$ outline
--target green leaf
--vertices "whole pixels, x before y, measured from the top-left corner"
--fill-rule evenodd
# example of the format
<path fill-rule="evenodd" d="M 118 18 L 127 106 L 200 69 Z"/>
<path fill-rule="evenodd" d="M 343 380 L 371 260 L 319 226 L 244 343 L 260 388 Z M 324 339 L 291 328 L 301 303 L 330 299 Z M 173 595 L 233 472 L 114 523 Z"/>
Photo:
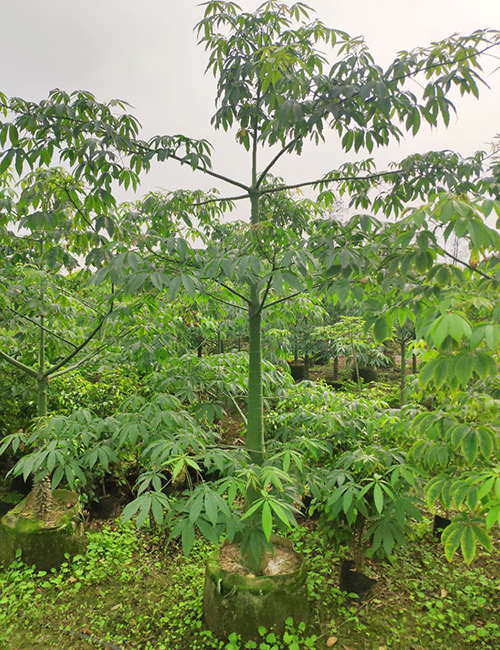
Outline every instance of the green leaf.
<path fill-rule="evenodd" d="M 477 350 L 475 355 L 474 362 L 474 369 L 481 379 L 486 379 L 490 373 L 492 366 L 492 362 L 495 369 L 496 365 L 495 363 L 488 354 L 481 350 Z"/>
<path fill-rule="evenodd" d="M 219 544 L 219 537 L 215 528 L 203 519 L 199 518 L 196 523 L 201 533 L 206 539 L 214 544 Z"/>
<path fill-rule="evenodd" d="M 487 325 L 485 328 L 484 338 L 487 345 L 492 352 L 496 353 L 499 349 L 500 335 L 500 326 L 496 325 Z"/>
<path fill-rule="evenodd" d="M 381 514 L 383 509 L 384 501 L 383 491 L 378 483 L 376 483 L 374 487 L 373 493 L 374 501 L 376 508 L 379 514 Z"/>
<path fill-rule="evenodd" d="M 205 509 L 208 517 L 213 526 L 217 525 L 218 514 L 218 510 L 216 496 L 212 492 L 208 491 L 205 495 Z"/>
<path fill-rule="evenodd" d="M 183 273 L 180 277 L 182 284 L 184 287 L 189 296 L 194 300 L 196 296 L 196 291 L 194 282 L 191 276 L 184 274 Z"/>
<path fill-rule="evenodd" d="M 462 554 L 467 565 L 470 565 L 474 558 L 476 553 L 476 539 L 472 529 L 468 526 L 466 526 L 462 533 L 460 542 L 461 546 Z"/>
<path fill-rule="evenodd" d="M 266 501 L 263 506 L 262 511 L 262 525 L 264 533 L 266 538 L 269 542 L 272 531 L 273 518 L 270 506 L 268 501 Z"/>
<path fill-rule="evenodd" d="M 375 340 L 379 343 L 382 343 L 390 337 L 391 333 L 391 328 L 389 324 L 384 316 L 380 316 L 375 322 L 373 330 Z"/>
<path fill-rule="evenodd" d="M 473 523 L 472 528 L 474 534 L 479 543 L 488 551 L 492 552 L 492 540 L 490 536 L 483 527 L 477 524 Z"/>
<path fill-rule="evenodd" d="M 126 505 L 122 512 L 121 516 L 123 521 L 127 521 L 132 518 L 139 509 L 141 505 L 141 499 L 135 499 Z"/>
<path fill-rule="evenodd" d="M 466 386 L 469 381 L 472 374 L 474 361 L 473 357 L 470 353 L 466 353 L 461 355 L 454 367 L 454 373 L 458 378 L 462 386 Z"/>
<path fill-rule="evenodd" d="M 479 426 L 476 430 L 477 437 L 481 453 L 485 459 L 485 460 L 489 461 L 493 454 L 495 440 L 495 436 L 493 432 L 488 428 L 483 426 Z"/>
<path fill-rule="evenodd" d="M 278 517 L 285 525 L 289 527 L 290 526 L 290 522 L 286 515 L 284 508 L 278 503 L 276 501 L 272 500 L 270 503 L 272 509 Z"/>
<path fill-rule="evenodd" d="M 457 523 L 453 523 L 445 528 L 442 534 L 441 538 L 444 548 L 446 558 L 450 563 L 459 546 L 463 530 L 463 524 L 459 522 Z"/>
<path fill-rule="evenodd" d="M 291 287 L 297 291 L 303 291 L 303 286 L 301 281 L 295 273 L 288 271 L 282 271 L 283 278 Z"/>
<path fill-rule="evenodd" d="M 155 520 L 158 525 L 161 526 L 163 522 L 164 516 L 164 509 L 162 503 L 156 498 L 153 493 L 151 503 L 151 509 Z"/>
<path fill-rule="evenodd" d="M 149 515 L 151 504 L 151 498 L 150 494 L 146 494 L 141 497 L 142 501 L 140 509 L 136 519 L 136 525 L 140 528 L 145 522 Z"/>
<path fill-rule="evenodd" d="M 485 521 L 487 530 L 490 530 L 497 522 L 500 527 L 500 503 L 489 510 L 486 515 Z"/>
<path fill-rule="evenodd" d="M 425 489 L 426 493 L 427 506 L 431 509 L 434 504 L 440 495 L 443 488 L 447 481 L 447 478 L 443 476 L 439 476 L 430 480 Z"/>
<path fill-rule="evenodd" d="M 194 527 L 187 519 L 185 525 L 182 531 L 182 548 L 184 556 L 188 556 L 194 544 L 195 538 L 195 532 Z"/>
<path fill-rule="evenodd" d="M 478 450 L 478 440 L 475 431 L 471 430 L 464 437 L 462 441 L 462 451 L 466 460 L 469 465 L 473 465 L 472 464 L 477 456 Z"/>
<path fill-rule="evenodd" d="M 440 359 L 432 359 L 425 364 L 420 370 L 419 375 L 418 382 L 419 380 L 419 386 L 423 388 L 430 382 L 433 376 L 436 366 Z"/>

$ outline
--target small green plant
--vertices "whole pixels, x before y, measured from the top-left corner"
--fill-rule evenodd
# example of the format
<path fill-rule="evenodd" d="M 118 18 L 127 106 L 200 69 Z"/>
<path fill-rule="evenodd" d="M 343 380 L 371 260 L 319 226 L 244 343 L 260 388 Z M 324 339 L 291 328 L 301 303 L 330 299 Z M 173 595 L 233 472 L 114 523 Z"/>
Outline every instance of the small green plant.
<path fill-rule="evenodd" d="M 300 622 L 295 628 L 293 619 L 289 617 L 285 623 L 286 629 L 283 635 L 277 635 L 272 630 L 268 630 L 263 626 L 259 627 L 258 632 L 261 638 L 260 640 L 250 640 L 243 643 L 236 633 L 229 636 L 229 642 L 224 646 L 224 650 L 316 650 L 317 647 L 316 642 L 317 638 L 315 634 L 308 636 L 306 633 L 306 623 Z"/>
<path fill-rule="evenodd" d="M 420 521 L 421 517 L 415 494 L 417 486 L 418 470 L 407 463 L 405 453 L 397 449 L 385 449 L 377 445 L 371 445 L 363 449 L 359 448 L 341 455 L 329 469 L 319 470 L 310 484 L 312 492 L 320 509 L 322 530 L 326 540 L 338 544 L 347 543 L 358 565 L 362 567 L 365 544 L 368 540 L 371 544 L 367 552 L 371 557 L 375 554 L 390 558 L 396 545 L 405 545 L 412 520 Z"/>

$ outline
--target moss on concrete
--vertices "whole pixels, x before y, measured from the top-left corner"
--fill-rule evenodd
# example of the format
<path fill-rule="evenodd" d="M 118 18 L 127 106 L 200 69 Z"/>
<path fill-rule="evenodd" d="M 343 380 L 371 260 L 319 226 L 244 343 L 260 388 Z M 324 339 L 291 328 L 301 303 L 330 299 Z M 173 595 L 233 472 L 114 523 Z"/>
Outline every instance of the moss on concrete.
<path fill-rule="evenodd" d="M 218 561 L 220 551 L 216 551 L 208 560 L 206 569 L 203 606 L 205 621 L 212 632 L 221 638 L 227 638 L 233 631 L 241 635 L 243 640 L 257 639 L 259 625 L 269 629 L 273 627 L 279 634 L 284 631 L 286 618 L 291 617 L 296 622 L 307 621 L 309 617 L 309 608 L 306 583 L 307 571 L 305 561 L 300 555 L 300 565 L 294 572 L 285 575 L 265 576 L 247 576 L 229 572 L 221 568 Z"/>
<path fill-rule="evenodd" d="M 66 553 L 73 555 L 83 552 L 84 546 L 83 525 L 81 519 L 81 512 L 76 494 L 68 490 L 55 490 L 53 496 L 55 503 L 60 506 L 61 512 L 54 522 L 48 523 L 35 517 L 31 509 L 30 495 L 4 516 L 0 521 L 0 563 L 7 567 L 15 558 L 17 550 L 21 549 L 23 561 L 29 565 L 35 565 L 38 569 L 49 570 L 53 567 L 58 567 L 64 562 Z"/>

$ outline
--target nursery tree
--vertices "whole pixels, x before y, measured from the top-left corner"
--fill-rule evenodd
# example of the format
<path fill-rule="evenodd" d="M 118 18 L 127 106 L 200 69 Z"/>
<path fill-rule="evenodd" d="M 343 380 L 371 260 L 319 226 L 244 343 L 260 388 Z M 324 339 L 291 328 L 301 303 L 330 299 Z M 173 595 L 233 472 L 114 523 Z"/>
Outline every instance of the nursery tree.
<path fill-rule="evenodd" d="M 85 290 L 86 277 L 78 268 L 78 256 L 87 253 L 94 233 L 88 231 L 87 217 L 81 199 L 81 187 L 63 169 L 39 169 L 23 178 L 18 198 L 7 179 L 0 207 L 0 236 L 1 266 L 0 297 L 2 334 L 0 338 L 0 361 L 19 370 L 36 383 L 37 417 L 47 416 L 47 396 L 49 380 L 75 369 L 101 352 L 112 340 L 108 337 L 107 342 L 102 336 L 113 310 L 110 290 L 104 286 L 91 291 Z"/>
<path fill-rule="evenodd" d="M 124 103 L 99 104 L 91 94 L 54 91 L 40 104 L 0 97 L 6 114 L 0 130 L 3 149 L 0 172 L 14 165 L 20 174 L 24 165 L 47 164 L 56 154 L 74 169 L 75 177 L 90 186 L 85 205 L 93 207 L 102 229 L 114 206 L 112 180 L 126 186 L 136 186 L 139 173 L 149 168 L 153 160 L 173 159 L 237 189 L 238 195 L 226 198 L 179 193 L 156 197 L 145 211 L 154 222 L 153 238 L 136 229 L 128 244 L 134 252 L 117 255 L 107 267 L 106 246 L 95 243 L 92 262 L 103 267 L 96 280 L 129 274 L 128 291 L 138 290 L 150 283 L 158 289 L 167 287 L 172 297 L 182 285 L 194 300 L 207 281 L 219 283 L 232 296 L 231 303 L 247 312 L 249 335 L 248 423 L 246 445 L 252 461 L 260 466 L 265 460 L 262 389 L 261 323 L 263 311 L 312 288 L 318 263 L 326 269 L 328 290 L 345 301 L 352 291 L 357 298 L 363 295 L 363 286 L 352 287 L 352 280 L 365 266 L 364 260 L 381 249 L 374 236 L 381 224 L 366 215 L 358 215 L 346 226 L 332 220 L 312 220 L 313 205 L 296 200 L 295 189 L 312 185 L 321 190 L 320 198 L 326 207 L 335 200 L 335 192 L 350 194 L 353 207 L 397 214 L 413 201 L 424 200 L 438 188 L 458 190 L 467 182 L 460 157 L 445 153 L 411 157 L 388 172 L 376 170 L 371 159 L 345 164 L 321 177 L 290 185 L 270 177 L 284 155 L 301 155 L 305 141 L 323 142 L 326 128 L 337 132 L 344 152 L 368 150 L 400 141 L 406 132 L 417 133 L 424 124 L 448 124 L 454 107 L 448 96 L 453 89 L 478 96 L 479 56 L 499 43 L 496 31 L 478 31 L 468 36 L 455 36 L 409 52 L 402 51 L 386 69 L 376 65 L 364 42 L 309 18 L 309 10 L 302 2 L 289 6 L 269 0 L 253 13 L 244 13 L 236 3 L 216 0 L 205 3 L 205 15 L 197 27 L 201 42 L 208 52 L 208 67 L 217 77 L 217 108 L 211 122 L 216 129 L 236 130 L 236 139 L 249 153 L 249 181 L 220 174 L 212 169 L 208 142 L 180 136 L 156 136 L 146 142 L 138 139 L 138 121 L 113 109 L 126 109 Z M 193 213 L 199 218 L 197 232 L 205 238 L 214 231 L 212 222 L 231 202 L 248 201 L 249 222 L 245 230 L 203 250 L 191 249 L 181 231 L 171 232 L 174 221 L 191 230 Z M 274 517 L 283 518 L 283 511 L 255 481 L 247 487 L 248 517 L 260 517 L 260 530 L 247 541 L 258 566 L 263 554 L 262 539 L 269 540 Z M 430 267 L 434 257 L 424 249 L 416 264 L 424 257 Z M 408 89 L 408 81 L 416 78 L 418 95 Z M 261 151 L 271 146 L 271 155 L 262 162 Z M 122 236 L 134 230 L 130 223 L 118 233 Z M 377 320 L 374 325 L 379 334 L 384 322 Z"/>

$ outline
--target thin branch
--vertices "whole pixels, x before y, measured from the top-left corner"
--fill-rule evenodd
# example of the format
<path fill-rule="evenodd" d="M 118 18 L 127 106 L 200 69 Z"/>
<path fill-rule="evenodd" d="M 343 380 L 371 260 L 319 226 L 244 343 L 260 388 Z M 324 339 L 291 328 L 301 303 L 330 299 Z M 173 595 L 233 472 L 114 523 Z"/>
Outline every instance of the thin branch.
<path fill-rule="evenodd" d="M 240 195 L 227 197 L 216 197 L 192 204 L 190 207 L 194 208 L 205 205 L 218 202 L 229 201 L 236 201 L 249 198 L 249 194 Z"/>
<path fill-rule="evenodd" d="M 443 254 L 449 257 L 455 261 L 488 280 L 494 280 L 494 278 L 468 263 L 464 261 L 450 253 L 440 246 L 439 248 Z"/>
<path fill-rule="evenodd" d="M 100 353 L 106 346 L 102 346 L 91 353 L 84 357 L 76 363 L 50 375 L 50 379 L 53 379 L 63 375 L 71 371 L 75 370 L 95 356 Z"/>
<path fill-rule="evenodd" d="M 231 307 L 239 309 L 246 312 L 246 308 L 241 306 L 236 303 L 234 303 L 225 300 L 208 291 L 205 290 L 205 294 L 218 301 Z"/>
<path fill-rule="evenodd" d="M 295 292 L 295 293 L 289 295 L 272 302 L 267 304 L 263 306 L 261 310 L 263 310 L 281 303 L 291 299 L 299 295 L 303 294 L 306 290 L 304 289 L 305 290 Z"/>
<path fill-rule="evenodd" d="M 438 63 L 427 66 L 417 70 L 412 71 L 398 77 L 394 77 L 389 81 L 400 81 L 409 78 L 411 78 L 415 75 L 420 73 L 429 71 L 443 66 L 444 64 L 441 60 Z M 465 55 L 460 59 L 461 61 L 470 59 L 474 57 L 482 55 L 494 47 L 498 47 L 500 44 L 499 42 L 495 42 L 490 44 L 482 50 L 477 52 L 473 52 L 469 55 Z M 447 59 L 446 63 L 451 63 L 451 61 Z M 482 79 L 486 86 L 489 86 Z"/>
<path fill-rule="evenodd" d="M 261 195 L 279 192 L 280 191 L 292 189 L 297 189 L 303 187 L 315 185 L 322 185 L 330 183 L 355 180 L 353 181 L 361 181 L 372 180 L 402 173 L 403 170 L 397 169 L 398 170 L 381 172 L 364 176 L 346 176 L 313 180 L 291 185 L 284 185 L 276 187 L 266 188 L 260 191 Z"/>
<path fill-rule="evenodd" d="M 38 373 L 33 369 L 7 354 L 0 350 L 0 358 L 2 358 L 9 363 L 14 366 L 21 370 L 33 378 L 38 379 Z"/>
<path fill-rule="evenodd" d="M 230 395 L 231 400 L 234 405 L 236 408 L 246 428 L 248 425 L 248 421 L 246 417 L 242 411 L 233 395 Z"/>
<path fill-rule="evenodd" d="M 81 351 L 95 336 L 99 332 L 103 325 L 107 317 L 112 312 L 108 312 L 108 314 L 104 317 L 102 319 L 94 329 L 81 344 L 76 347 L 73 351 L 61 360 L 45 371 L 41 377 L 46 378 L 58 371 L 61 367 L 65 365 Z"/>
<path fill-rule="evenodd" d="M 295 138 L 289 142 L 270 162 L 261 173 L 258 180 L 256 184 L 256 189 L 258 189 L 270 170 L 287 151 L 296 143 L 299 138 Z"/>
<path fill-rule="evenodd" d="M 51 335 L 59 339 L 65 343 L 73 347 L 77 347 L 75 344 L 49 329 L 43 326 L 38 322 L 34 319 L 19 312 L 13 308 L 9 306 L 7 306 L 8 309 L 20 317 L 34 324 L 42 330 Z"/>
<path fill-rule="evenodd" d="M 263 309 L 271 286 L 273 277 L 272 274 L 275 270 L 276 269 L 272 269 L 272 271 L 266 286 L 260 306 L 258 312 L 262 312 Z"/>
<path fill-rule="evenodd" d="M 205 174 L 206 174 L 235 186 L 239 187 L 248 192 L 250 188 L 244 184 L 240 182 L 225 176 L 217 173 L 211 170 L 204 167 L 197 167 L 195 170 L 193 167 L 193 171 L 200 171 Z M 173 154 L 168 157 L 185 164 L 185 160 L 179 156 Z M 151 152 L 155 152 L 155 149 L 147 149 Z"/>
<path fill-rule="evenodd" d="M 91 353 L 86 356 L 76 363 L 70 366 L 52 374 L 50 377 L 52 379 L 63 375 L 71 371 L 76 369 L 89 360 L 110 346 L 112 342 L 108 342 L 103 344 L 97 348 Z M 126 332 L 120 335 L 118 338 L 123 338 L 132 332 L 138 329 L 138 326 L 130 329 Z"/>
<path fill-rule="evenodd" d="M 241 294 L 237 291 L 228 285 L 225 285 L 227 284 L 221 282 L 220 285 L 241 299 L 248 304 L 250 304 L 250 300 L 242 294 Z"/>
<path fill-rule="evenodd" d="M 76 296 L 69 291 L 62 287 L 58 287 L 59 291 L 72 299 L 78 302 L 82 305 L 96 314 L 101 317 L 105 317 L 105 313 L 96 307 L 93 306 L 86 301 Z"/>

